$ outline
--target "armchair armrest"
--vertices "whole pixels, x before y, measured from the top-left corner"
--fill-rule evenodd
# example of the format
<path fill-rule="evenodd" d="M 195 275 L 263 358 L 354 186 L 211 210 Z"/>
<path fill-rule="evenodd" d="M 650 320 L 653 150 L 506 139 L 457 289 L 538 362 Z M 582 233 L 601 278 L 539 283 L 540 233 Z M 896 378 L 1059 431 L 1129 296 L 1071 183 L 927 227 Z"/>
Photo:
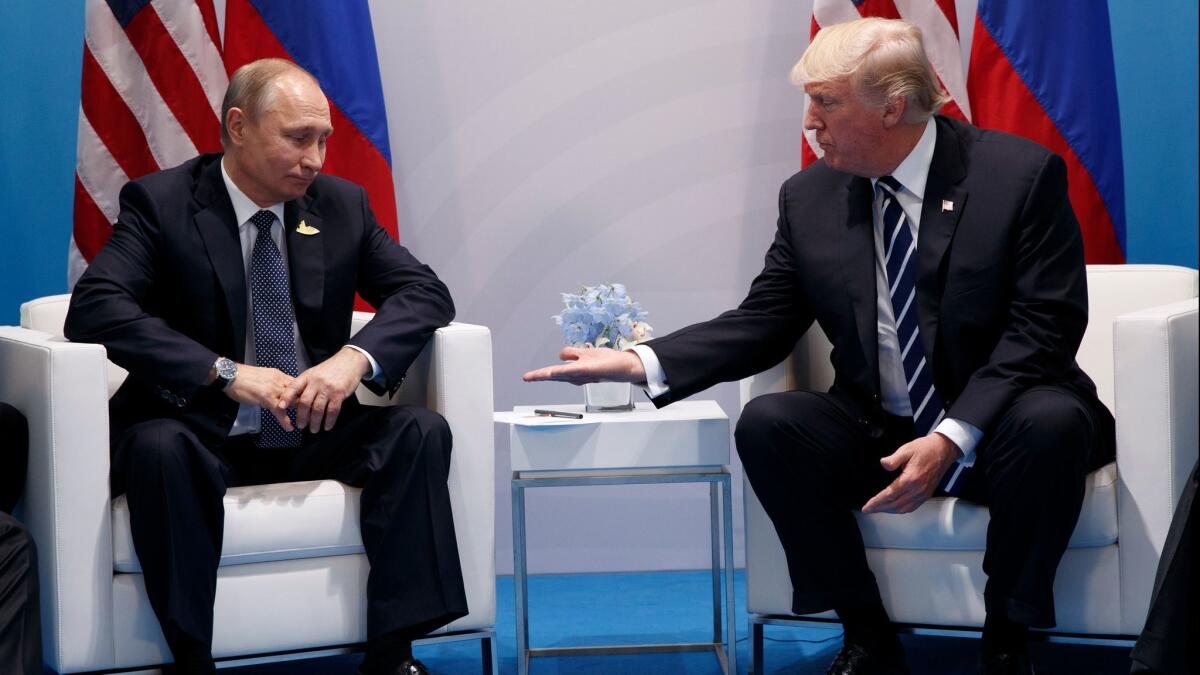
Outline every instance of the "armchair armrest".
<path fill-rule="evenodd" d="M 1157 564 L 1175 508 L 1188 475 L 1197 460 L 1198 438 L 1195 417 L 1198 406 L 1197 350 L 1198 346 L 1198 301 L 1194 298 L 1118 316 L 1114 324 L 1115 411 L 1117 441 L 1119 546 L 1122 586 L 1121 597 L 1123 631 L 1131 635 L 1141 632 L 1148 608 Z"/>
<path fill-rule="evenodd" d="M 743 408 L 751 399 L 763 394 L 784 392 L 800 389 L 819 391 L 827 390 L 833 384 L 834 374 L 830 359 L 831 345 L 821 329 L 815 324 L 797 343 L 791 354 L 780 363 L 769 369 L 741 380 L 739 384 L 740 404 Z"/>
<path fill-rule="evenodd" d="M 491 626 L 495 621 L 495 595 L 494 512 L 495 474 L 491 340 L 489 328 L 457 322 L 437 330 L 421 354 L 410 367 L 403 384 L 391 400 L 377 396 L 360 386 L 357 394 L 360 401 L 373 405 L 400 404 L 424 406 L 441 414 L 449 424 L 453 438 L 452 457 L 448 483 L 465 584 L 472 614 L 451 624 L 451 629 Z M 355 312 L 352 330 L 357 330 L 371 318 L 372 314 Z"/>
<path fill-rule="evenodd" d="M 61 671 L 79 663 L 111 663 L 113 659 L 112 618 L 112 555 L 109 483 L 108 374 L 104 348 L 98 345 L 77 344 L 37 331 L 14 327 L 0 327 L 0 398 L 18 408 L 29 419 L 30 455 L 23 516 L 37 544 L 41 585 L 43 642 L 47 662 Z"/>

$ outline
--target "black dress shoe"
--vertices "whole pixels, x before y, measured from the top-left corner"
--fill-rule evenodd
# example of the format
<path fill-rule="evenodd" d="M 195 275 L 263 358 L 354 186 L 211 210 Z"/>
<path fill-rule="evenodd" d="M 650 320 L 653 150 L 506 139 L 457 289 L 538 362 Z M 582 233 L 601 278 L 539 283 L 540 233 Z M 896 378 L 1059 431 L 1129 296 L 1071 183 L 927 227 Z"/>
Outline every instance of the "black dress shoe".
<path fill-rule="evenodd" d="M 373 673 L 369 673 L 360 666 L 358 670 L 358 675 L 429 675 L 429 672 L 422 662 L 414 658 L 415 659 L 407 659 L 393 668 L 381 671 L 377 674 Z"/>
<path fill-rule="evenodd" d="M 879 650 L 870 650 L 861 645 L 853 643 L 846 643 L 827 671 L 827 675 L 908 675 L 909 671 L 904 659 L 903 652 L 894 650 L 886 652 Z"/>
<path fill-rule="evenodd" d="M 1027 652 L 998 652 L 982 658 L 980 672 L 984 675 L 1035 675 Z"/>

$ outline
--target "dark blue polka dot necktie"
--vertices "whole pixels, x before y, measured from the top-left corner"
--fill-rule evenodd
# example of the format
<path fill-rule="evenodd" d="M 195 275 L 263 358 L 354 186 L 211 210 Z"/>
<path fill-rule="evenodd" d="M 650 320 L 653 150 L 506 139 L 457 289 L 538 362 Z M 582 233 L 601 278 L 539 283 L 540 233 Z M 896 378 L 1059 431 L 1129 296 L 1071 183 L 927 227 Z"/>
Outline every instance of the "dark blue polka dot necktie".
<path fill-rule="evenodd" d="M 271 237 L 271 229 L 276 219 L 274 214 L 267 210 L 260 210 L 249 219 L 257 229 L 251 260 L 250 280 L 257 366 L 275 368 L 293 377 L 299 374 L 293 329 L 294 313 L 286 268 L 280 251 Z M 260 434 L 256 442 L 257 447 L 299 447 L 302 433 L 299 429 L 287 432 L 267 409 L 260 409 Z M 288 415 L 295 424 L 295 410 L 290 408 Z"/>

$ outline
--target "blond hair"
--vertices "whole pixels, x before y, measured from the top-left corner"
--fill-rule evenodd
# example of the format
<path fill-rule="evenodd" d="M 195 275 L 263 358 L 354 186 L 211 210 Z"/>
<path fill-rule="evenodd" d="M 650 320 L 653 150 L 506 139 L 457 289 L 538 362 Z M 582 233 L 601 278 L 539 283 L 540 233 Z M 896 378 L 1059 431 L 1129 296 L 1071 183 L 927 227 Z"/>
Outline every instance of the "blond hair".
<path fill-rule="evenodd" d="M 220 137 L 223 145 L 228 145 L 229 141 L 227 126 L 228 113 L 230 109 L 236 107 L 242 110 L 250 121 L 256 121 L 267 109 L 270 103 L 273 90 L 269 85 L 282 75 L 290 73 L 297 73 L 306 77 L 319 87 L 319 83 L 315 77 L 302 67 L 286 59 L 274 58 L 264 58 L 246 64 L 237 69 L 231 78 L 222 103 Z"/>
<path fill-rule="evenodd" d="M 906 100 L 905 122 L 912 124 L 924 122 L 951 99 L 943 90 L 925 52 L 920 28 L 904 21 L 875 18 L 864 18 L 822 28 L 791 72 L 791 81 L 798 85 L 848 80 L 864 102 L 879 106 L 899 96 Z"/>

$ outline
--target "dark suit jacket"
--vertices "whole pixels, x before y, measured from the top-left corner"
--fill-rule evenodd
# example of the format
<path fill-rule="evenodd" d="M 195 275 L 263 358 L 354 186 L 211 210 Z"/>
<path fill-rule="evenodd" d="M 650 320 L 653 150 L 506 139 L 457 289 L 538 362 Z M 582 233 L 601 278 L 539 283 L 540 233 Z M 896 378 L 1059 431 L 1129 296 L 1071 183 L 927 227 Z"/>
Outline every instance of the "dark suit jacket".
<path fill-rule="evenodd" d="M 1007 134 L 983 130 L 940 116 L 936 118 L 937 139 L 923 202 L 917 253 L 917 307 L 921 341 L 948 414 L 989 433 L 1015 395 L 1041 383 L 1063 385 L 1097 407 L 1094 383 L 1077 367 L 1075 356 L 1087 322 L 1086 276 L 1080 230 L 1068 200 L 1065 162 L 1036 144 Z M 739 308 L 648 343 L 661 362 L 671 391 L 653 401 L 660 407 L 720 382 L 743 378 L 781 362 L 815 319 L 833 344 L 834 397 L 875 432 L 881 425 L 872 193 L 870 180 L 835 171 L 820 161 L 787 180 L 780 191 L 778 229 L 762 270 Z M 953 210 L 942 210 L 943 199 L 953 203 Z"/>
<path fill-rule="evenodd" d="M 222 442 L 236 417 L 238 405 L 217 387 L 204 384 L 218 355 L 244 361 L 248 288 L 234 210 L 220 170 L 220 155 L 208 154 L 128 183 L 120 193 L 120 213 L 112 235 L 74 288 L 64 333 L 70 340 L 104 344 L 111 360 L 131 373 L 110 404 L 113 437 L 142 420 L 167 417 L 184 420 L 206 444 Z M 448 290 L 431 269 L 419 262 L 377 225 L 362 187 L 334 177 L 319 175 L 302 198 L 284 204 L 284 238 L 297 325 L 310 362 L 317 365 L 349 343 L 370 352 L 382 369 L 383 391 L 394 392 L 433 331 L 449 322 L 455 312 Z M 350 326 L 356 291 L 378 310 L 374 319 L 351 339 Z M 301 219 L 320 233 L 306 236 L 295 231 Z"/>

